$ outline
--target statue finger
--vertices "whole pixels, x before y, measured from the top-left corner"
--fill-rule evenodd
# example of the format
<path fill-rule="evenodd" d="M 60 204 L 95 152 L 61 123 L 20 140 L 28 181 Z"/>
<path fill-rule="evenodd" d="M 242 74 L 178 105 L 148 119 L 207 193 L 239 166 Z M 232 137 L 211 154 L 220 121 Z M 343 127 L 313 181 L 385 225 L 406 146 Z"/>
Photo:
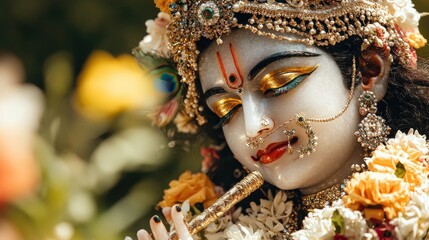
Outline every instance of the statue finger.
<path fill-rule="evenodd" d="M 160 216 L 154 215 L 150 221 L 150 224 L 152 232 L 156 240 L 168 240 L 168 233 L 164 225 L 159 217 Z"/>
<path fill-rule="evenodd" d="M 175 205 L 172 210 L 171 213 L 172 218 L 176 232 L 181 240 L 192 240 L 192 237 L 185 222 L 184 216 L 183 215 L 182 210 L 179 205 Z"/>
<path fill-rule="evenodd" d="M 162 212 L 165 218 L 168 223 L 171 223 L 172 220 L 171 215 L 171 207 L 164 207 L 163 209 L 162 207 Z"/>
<path fill-rule="evenodd" d="M 137 234 L 138 240 L 152 240 L 152 238 L 148 232 L 146 230 L 142 229 L 138 231 Z"/>

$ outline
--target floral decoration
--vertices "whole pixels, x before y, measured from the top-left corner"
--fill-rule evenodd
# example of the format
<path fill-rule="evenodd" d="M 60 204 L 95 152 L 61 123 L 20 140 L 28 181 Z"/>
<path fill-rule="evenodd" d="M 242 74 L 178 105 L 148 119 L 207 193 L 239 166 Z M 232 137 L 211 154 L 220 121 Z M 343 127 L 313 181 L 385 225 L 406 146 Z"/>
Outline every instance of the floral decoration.
<path fill-rule="evenodd" d="M 192 120 L 188 115 L 182 112 L 178 112 L 173 121 L 177 127 L 178 132 L 185 133 L 189 133 L 193 134 L 197 132 L 198 128 L 198 127 Z"/>
<path fill-rule="evenodd" d="M 388 145 L 379 146 L 371 158 L 365 160 L 368 166 L 368 169 L 374 172 L 381 172 L 398 175 L 398 167 L 403 168 L 403 176 L 399 176 L 406 182 L 410 184 L 410 190 L 413 190 L 415 186 L 419 186 L 426 180 L 429 173 L 429 169 L 425 162 L 423 159 L 427 157 L 428 150 L 424 140 L 418 133 L 408 135 L 398 131 L 396 138 L 389 141 Z"/>
<path fill-rule="evenodd" d="M 355 174 L 351 180 L 348 183 L 345 189 L 347 194 L 343 199 L 345 206 L 354 210 L 362 210 L 368 207 L 374 207 L 381 206 L 386 214 L 388 219 L 391 219 L 397 216 L 398 212 L 402 212 L 409 200 L 408 191 L 408 184 L 393 174 L 381 173 L 377 173 L 368 171 L 361 173 Z"/>
<path fill-rule="evenodd" d="M 158 110 L 153 113 L 148 114 L 149 117 L 152 118 L 153 124 L 158 127 L 163 127 L 170 123 L 176 115 L 179 107 L 179 103 L 178 103 L 177 99 L 173 99 L 167 103 L 159 108 Z"/>
<path fill-rule="evenodd" d="M 170 13 L 170 4 L 174 3 L 176 1 L 172 0 L 155 0 L 156 7 L 158 7 L 162 12 L 166 13 Z"/>
<path fill-rule="evenodd" d="M 334 222 L 332 218 L 336 211 L 341 217 L 341 223 L 337 223 L 341 227 L 336 231 L 348 239 L 362 239 L 367 236 L 371 236 L 371 233 L 367 233 L 368 227 L 360 211 L 356 211 L 349 208 L 345 207 L 342 201 L 338 200 L 332 204 L 332 206 L 321 209 L 315 209 L 314 212 L 309 213 L 308 217 L 303 222 L 304 227 L 303 229 L 292 234 L 295 239 L 333 239 L 336 234 Z"/>
<path fill-rule="evenodd" d="M 169 183 L 170 188 L 164 191 L 164 200 L 158 204 L 161 207 L 170 207 L 178 203 L 182 203 L 188 201 L 191 206 L 194 206 L 198 203 L 202 203 L 206 207 L 210 206 L 219 196 L 215 190 L 215 186 L 210 180 L 204 173 L 199 173 L 193 174 L 189 171 L 186 171 L 180 176 L 178 180 L 174 180 Z"/>
<path fill-rule="evenodd" d="M 303 221 L 301 230 L 290 233 L 286 231 L 293 219 L 294 207 L 287 192 L 278 189 L 274 194 L 270 191 L 258 203 L 254 202 L 250 203 L 250 207 L 243 211 L 239 208 L 229 212 L 224 216 L 211 224 L 193 239 L 201 239 L 215 240 L 224 239 L 241 240 L 268 239 L 289 239 L 302 240 L 333 239 L 337 240 L 350 239 L 362 239 L 399 240 L 424 239 L 428 237 L 429 229 L 429 190 L 428 167 L 428 143 L 425 136 L 420 135 L 417 131 L 410 130 L 408 134 L 398 132 L 395 138 L 388 141 L 386 145 L 379 146 L 374 152 L 372 157 L 365 159 L 368 164 L 369 170 L 354 174 L 346 184 L 344 196 L 322 209 L 313 209 Z M 170 203 L 161 205 L 166 206 L 192 198 L 188 196 L 177 197 L 179 191 L 188 195 L 200 192 L 201 186 L 194 188 L 181 186 L 178 182 L 172 181 L 171 189 L 167 190 L 165 199 L 170 199 L 169 195 L 176 196 L 171 198 Z M 194 182 L 198 178 L 187 172 L 181 176 L 181 182 Z M 214 189 L 214 185 L 203 177 L 200 183 Z M 203 152 L 212 157 L 216 156 L 209 147 Z M 197 212 L 187 212 L 189 220 Z M 188 204 L 195 204 L 194 200 Z M 203 201 L 201 197 L 198 201 Z"/>
<path fill-rule="evenodd" d="M 147 33 L 148 33 L 139 44 L 139 48 L 145 51 L 156 51 L 162 54 L 167 57 L 171 54 L 167 46 L 167 40 L 166 36 L 167 26 L 171 21 L 170 15 L 164 12 L 160 12 L 155 20 L 147 20 L 145 24 Z"/>
<path fill-rule="evenodd" d="M 236 225 L 231 225 L 231 226 L 227 228 L 225 232 L 228 239 L 235 240 L 257 240 L 261 239 L 262 235 L 262 231 L 260 229 L 255 232 L 252 228 L 249 228 L 244 226 L 240 224 Z"/>
<path fill-rule="evenodd" d="M 261 199 L 259 205 L 253 202 L 250 204 L 250 208 L 246 209 L 245 214 L 239 216 L 238 223 L 249 228 L 254 230 L 258 229 L 262 230 L 262 235 L 261 239 L 267 240 L 272 239 L 278 238 L 282 238 L 286 224 L 291 216 L 293 204 L 292 201 L 287 201 L 288 195 L 283 191 L 279 191 L 273 196 L 270 190 L 268 193 L 267 199 Z"/>
<path fill-rule="evenodd" d="M 174 132 L 189 134 L 195 134 L 197 131 L 197 127 L 188 116 L 181 111 L 181 100 L 182 90 L 179 76 L 175 65 L 171 60 L 171 52 L 168 48 L 168 41 L 166 36 L 167 26 L 171 21 L 170 15 L 165 12 L 160 12 L 155 20 L 146 20 L 147 34 L 133 52 L 139 62 L 141 67 L 145 70 L 148 81 L 146 85 L 154 85 L 157 91 L 163 95 L 163 101 L 158 101 L 158 104 L 149 110 L 148 116 L 153 119 L 153 124 L 158 127 L 166 128 L 170 123 L 174 123 L 175 127 Z M 173 1 L 156 1 L 157 6 L 167 6 Z"/>
<path fill-rule="evenodd" d="M 423 47 L 428 42 L 420 33 L 418 28 L 420 19 L 420 15 L 415 8 L 415 7 L 411 0 L 384 0 L 383 4 L 388 7 L 390 13 L 394 18 L 397 24 L 401 29 L 404 32 L 405 38 L 412 47 L 416 49 Z"/>
<path fill-rule="evenodd" d="M 222 149 L 224 146 L 225 145 L 220 146 L 216 146 L 212 145 L 210 146 L 201 148 L 201 155 L 203 156 L 202 165 L 202 172 L 203 172 L 207 173 L 209 169 L 211 169 L 213 166 L 215 162 L 215 161 L 220 159 L 220 154 L 219 156 L 218 151 Z"/>
<path fill-rule="evenodd" d="M 404 212 L 399 213 L 398 218 L 394 219 L 391 223 L 397 226 L 395 230 L 398 239 L 422 239 L 426 236 L 427 237 L 429 226 L 429 196 L 427 192 L 419 191 L 411 193 L 411 200 Z"/>
<path fill-rule="evenodd" d="M 411 129 L 407 134 L 398 131 L 394 139 L 389 140 L 386 145 L 379 146 L 374 152 L 372 157 L 366 159 L 369 170 L 361 173 L 354 174 L 345 188 L 346 195 L 332 205 L 309 214 L 303 223 L 303 229 L 293 233 L 294 239 L 399 239 L 427 239 L 429 231 L 429 192 L 428 167 L 427 161 L 428 157 L 428 143 L 426 137 Z M 334 213 L 335 209 L 340 213 L 342 221 L 341 227 L 349 230 L 336 231 Z M 354 229 L 352 223 L 347 221 L 352 217 L 344 211 L 353 211 L 362 226 Z"/>
<path fill-rule="evenodd" d="M 229 212 L 211 224 L 199 234 L 193 236 L 194 239 L 199 239 L 218 240 L 222 239 L 243 240 L 258 240 L 262 239 L 266 240 L 275 239 L 283 239 L 285 232 L 285 227 L 291 216 L 293 206 L 292 201 L 288 201 L 288 197 L 285 191 L 278 190 L 274 196 L 270 190 L 267 194 L 267 199 L 261 199 L 259 204 L 252 202 L 248 208 L 243 212 L 241 208 L 239 208 Z M 187 199 L 183 205 L 182 210 L 185 209 L 184 214 L 188 220 L 193 218 L 193 215 L 188 206 L 193 204 Z"/>

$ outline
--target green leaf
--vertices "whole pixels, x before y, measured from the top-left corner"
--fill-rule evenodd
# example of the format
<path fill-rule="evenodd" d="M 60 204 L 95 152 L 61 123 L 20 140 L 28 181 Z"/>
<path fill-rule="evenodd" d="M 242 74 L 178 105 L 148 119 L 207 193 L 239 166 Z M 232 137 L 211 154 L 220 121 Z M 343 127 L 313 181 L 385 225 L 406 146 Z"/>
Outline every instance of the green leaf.
<path fill-rule="evenodd" d="M 332 224 L 334 225 L 335 229 L 335 233 L 338 234 L 344 234 L 345 230 L 344 223 L 344 219 L 343 217 L 338 210 L 335 210 L 332 216 Z"/>
<path fill-rule="evenodd" d="M 396 166 L 395 173 L 395 175 L 399 178 L 403 178 L 405 176 L 406 172 L 405 166 L 400 162 L 398 162 Z"/>

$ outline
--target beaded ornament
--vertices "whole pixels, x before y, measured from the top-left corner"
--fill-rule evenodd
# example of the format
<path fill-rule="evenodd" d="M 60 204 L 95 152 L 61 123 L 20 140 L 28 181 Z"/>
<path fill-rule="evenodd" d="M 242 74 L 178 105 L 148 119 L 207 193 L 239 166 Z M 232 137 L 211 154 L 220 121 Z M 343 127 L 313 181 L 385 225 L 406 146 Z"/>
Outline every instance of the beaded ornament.
<path fill-rule="evenodd" d="M 328 46 L 337 44 L 353 36 L 358 36 L 364 40 L 360 49 L 364 50 L 370 46 L 382 48 L 390 52 L 390 58 L 396 57 L 403 64 L 414 68 L 416 60 L 414 48 L 424 45 L 427 41 L 419 34 L 417 26 L 413 26 L 412 31 L 402 31 L 400 21 L 394 17 L 395 13 L 388 9 L 395 5 L 387 0 L 227 0 L 179 0 L 175 1 L 161 0 L 156 0 L 157 6 L 165 6 L 168 2 L 169 8 L 163 10 L 171 14 L 171 21 L 167 30 L 168 45 L 182 81 L 186 87 L 186 92 L 184 100 L 184 111 L 191 118 L 196 120 L 199 125 L 205 124 L 206 120 L 202 114 L 203 108 L 199 105 L 200 97 L 197 91 L 195 82 L 197 78 L 199 51 L 196 44 L 203 38 L 216 41 L 217 44 L 223 44 L 222 36 L 228 34 L 234 29 L 246 29 L 256 34 L 274 39 L 320 46 Z M 291 38 L 289 34 L 293 34 L 300 37 Z M 410 1 L 412 10 L 417 14 Z M 418 25 L 418 21 L 413 25 Z M 410 36 L 414 36 L 414 41 Z"/>

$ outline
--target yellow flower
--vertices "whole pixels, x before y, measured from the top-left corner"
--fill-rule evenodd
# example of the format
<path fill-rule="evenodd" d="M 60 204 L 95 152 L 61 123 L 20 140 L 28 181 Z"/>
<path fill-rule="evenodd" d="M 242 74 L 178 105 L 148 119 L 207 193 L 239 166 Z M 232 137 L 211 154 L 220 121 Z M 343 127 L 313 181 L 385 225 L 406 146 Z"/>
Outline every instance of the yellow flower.
<path fill-rule="evenodd" d="M 138 108 L 148 108 L 156 104 L 160 98 L 160 92 L 156 90 L 152 83 L 145 78 L 145 73 L 139 66 L 133 56 L 126 54 L 120 56 L 116 58 L 106 52 L 101 51 L 97 51 L 91 54 L 78 78 L 78 83 L 75 98 L 77 109 L 86 116 L 96 119 L 103 119 L 113 117 L 121 112 Z"/>
<path fill-rule="evenodd" d="M 416 133 L 418 135 L 415 135 L 411 132 L 408 134 L 398 133 L 396 138 L 389 140 L 387 146 L 379 146 L 374 152 L 372 157 L 365 159 L 369 170 L 382 173 L 389 173 L 403 179 L 405 182 L 409 183 L 410 190 L 414 190 L 414 188 L 420 186 L 426 180 L 429 173 L 429 169 L 422 160 L 426 157 L 426 142 L 424 138 Z"/>
<path fill-rule="evenodd" d="M 348 194 L 343 197 L 344 205 L 354 210 L 362 210 L 369 206 L 381 206 L 383 209 L 388 219 L 394 219 L 398 214 L 404 210 L 409 201 L 409 195 L 408 184 L 401 179 L 391 174 L 366 171 L 366 172 L 355 174 L 347 184 L 345 191 Z"/>
<path fill-rule="evenodd" d="M 407 38 L 408 42 L 414 49 L 418 49 L 425 46 L 427 42 L 427 39 L 426 39 L 422 36 L 420 32 L 416 32 L 414 33 L 410 33 L 408 37 Z"/>
<path fill-rule="evenodd" d="M 169 183 L 170 188 L 164 191 L 164 200 L 158 204 L 162 207 L 170 207 L 178 203 L 182 203 L 189 199 L 189 205 L 193 206 L 197 203 L 203 203 L 205 208 L 209 207 L 219 196 L 214 191 L 215 186 L 206 175 L 202 173 L 192 174 L 188 170 L 180 176 L 178 180 L 174 180 Z"/>
<path fill-rule="evenodd" d="M 161 11 L 166 13 L 170 13 L 170 6 L 169 8 L 170 4 L 171 4 L 175 2 L 174 0 L 155 0 L 156 7 L 158 7 Z"/>

